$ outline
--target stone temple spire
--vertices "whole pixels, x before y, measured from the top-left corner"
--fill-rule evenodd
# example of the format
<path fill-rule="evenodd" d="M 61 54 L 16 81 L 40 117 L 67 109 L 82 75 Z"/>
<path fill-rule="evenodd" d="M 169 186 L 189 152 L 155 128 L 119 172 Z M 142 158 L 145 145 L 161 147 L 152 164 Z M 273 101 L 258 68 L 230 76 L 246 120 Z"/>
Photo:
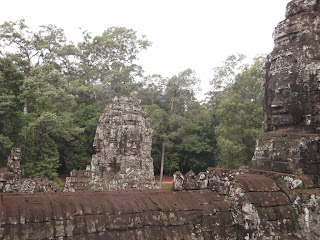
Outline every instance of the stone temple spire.
<path fill-rule="evenodd" d="M 294 0 L 287 4 L 286 19 L 278 24 L 273 35 L 275 44 L 272 53 L 268 55 L 265 67 L 265 73 L 262 82 L 262 87 L 264 114 L 264 133 L 258 137 L 256 150 L 251 167 L 280 172 L 298 174 L 306 174 L 313 175 L 318 179 L 320 175 L 320 126 L 320 5 L 319 1 L 311 0 L 307 1 L 299 0 Z"/>
<path fill-rule="evenodd" d="M 153 161 L 151 157 L 152 139 L 152 130 L 150 126 L 150 120 L 146 115 L 145 109 L 139 105 L 141 101 L 133 97 L 115 97 L 112 103 L 107 105 L 103 114 L 101 115 L 94 140 L 94 145 L 96 153 L 92 158 L 91 166 L 92 176 L 92 181 L 93 189 L 98 190 L 110 190 L 134 188 L 134 189 L 149 188 L 154 188 L 157 186 L 155 181 L 153 169 Z"/>
<path fill-rule="evenodd" d="M 152 130 L 150 126 L 150 119 L 146 116 L 146 112 L 144 108 L 140 106 L 140 100 L 130 96 L 128 97 L 115 97 L 112 103 L 108 104 L 100 117 L 93 145 L 97 154 L 92 156 L 91 166 L 87 166 L 86 171 L 73 171 L 69 174 L 72 176 L 66 179 L 66 185 L 64 191 L 93 190 L 109 190 L 132 189 L 153 189 L 158 188 L 154 177 L 153 160 L 151 157 L 152 139 Z"/>

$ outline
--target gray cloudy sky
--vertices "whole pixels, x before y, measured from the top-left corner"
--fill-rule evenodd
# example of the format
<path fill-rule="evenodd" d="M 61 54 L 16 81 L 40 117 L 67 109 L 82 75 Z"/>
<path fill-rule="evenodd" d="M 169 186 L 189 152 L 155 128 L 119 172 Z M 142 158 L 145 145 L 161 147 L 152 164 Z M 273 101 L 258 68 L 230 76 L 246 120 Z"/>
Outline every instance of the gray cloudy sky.
<path fill-rule="evenodd" d="M 110 26 L 122 26 L 133 29 L 146 36 L 154 44 L 149 49 L 141 54 L 139 62 L 147 74 L 160 74 L 166 77 L 170 77 L 188 68 L 195 69 L 197 77 L 201 79 L 203 92 L 209 91 L 209 83 L 213 74 L 212 68 L 217 66 L 231 54 L 242 53 L 251 58 L 258 54 L 262 54 L 271 52 L 273 45 L 272 33 L 278 22 L 284 19 L 285 7 L 289 0 L 183 0 L 66 0 L 57 0 L 53 1 L 39 0 L 11 0 L 1 2 L 0 22 L 17 20 L 24 18 L 29 26 L 34 27 L 40 25 L 52 24 L 64 29 L 69 40 L 79 41 L 81 31 L 86 30 L 95 34 L 100 34 Z"/>

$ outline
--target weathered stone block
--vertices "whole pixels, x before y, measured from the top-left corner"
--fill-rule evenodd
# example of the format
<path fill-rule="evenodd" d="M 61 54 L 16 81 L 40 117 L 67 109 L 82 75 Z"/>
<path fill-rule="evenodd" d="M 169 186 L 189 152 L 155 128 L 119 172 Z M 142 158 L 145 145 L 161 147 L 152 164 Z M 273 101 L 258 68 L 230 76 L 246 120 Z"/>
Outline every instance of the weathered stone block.
<path fill-rule="evenodd" d="M 273 191 L 275 192 L 280 190 L 276 183 L 271 179 L 267 177 L 259 175 L 247 174 L 240 174 L 242 175 L 238 175 L 235 177 L 237 181 L 241 184 L 244 191 L 249 192 L 260 192 Z"/>

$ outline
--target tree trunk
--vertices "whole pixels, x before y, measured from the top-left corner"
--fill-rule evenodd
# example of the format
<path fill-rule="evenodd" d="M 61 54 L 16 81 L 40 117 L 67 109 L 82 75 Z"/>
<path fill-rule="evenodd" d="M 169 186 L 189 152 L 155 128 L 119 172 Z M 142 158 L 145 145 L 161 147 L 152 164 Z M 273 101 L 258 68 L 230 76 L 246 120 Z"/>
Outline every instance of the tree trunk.
<path fill-rule="evenodd" d="M 162 144 L 162 148 L 161 161 L 160 176 L 160 188 L 162 188 L 163 173 L 164 163 L 165 147 L 164 141 Z"/>
<path fill-rule="evenodd" d="M 171 101 L 170 106 L 170 113 L 174 112 L 173 111 L 174 101 L 174 97 Z"/>
<path fill-rule="evenodd" d="M 28 106 L 26 102 L 25 102 L 23 107 L 23 111 L 24 115 L 28 113 Z"/>

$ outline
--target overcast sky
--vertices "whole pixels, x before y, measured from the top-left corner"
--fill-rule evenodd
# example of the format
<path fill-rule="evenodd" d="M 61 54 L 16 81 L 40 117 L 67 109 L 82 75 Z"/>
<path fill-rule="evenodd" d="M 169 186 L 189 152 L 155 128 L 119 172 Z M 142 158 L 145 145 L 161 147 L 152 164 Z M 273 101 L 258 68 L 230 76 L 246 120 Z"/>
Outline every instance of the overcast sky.
<path fill-rule="evenodd" d="M 133 29 L 142 34 L 146 35 L 148 40 L 152 42 L 152 46 L 140 55 L 139 63 L 143 68 L 146 74 L 160 74 L 166 77 L 170 77 L 188 68 L 195 69 L 197 77 L 201 79 L 203 92 L 209 91 L 209 83 L 213 74 L 212 67 L 219 66 L 230 54 L 242 53 L 251 58 L 259 54 L 265 54 L 271 52 L 273 47 L 272 33 L 278 22 L 284 19 L 285 7 L 289 0 L 163 0 L 58 0 L 51 1 L 41 0 L 9 0 L 1 2 L 0 19 L 1 24 L 5 21 L 14 21 L 24 18 L 27 24 L 32 27 L 40 25 L 52 24 L 65 30 L 68 39 L 75 41 L 80 40 L 80 31 L 87 30 L 95 35 L 100 34 L 110 26 L 122 26 Z"/>

